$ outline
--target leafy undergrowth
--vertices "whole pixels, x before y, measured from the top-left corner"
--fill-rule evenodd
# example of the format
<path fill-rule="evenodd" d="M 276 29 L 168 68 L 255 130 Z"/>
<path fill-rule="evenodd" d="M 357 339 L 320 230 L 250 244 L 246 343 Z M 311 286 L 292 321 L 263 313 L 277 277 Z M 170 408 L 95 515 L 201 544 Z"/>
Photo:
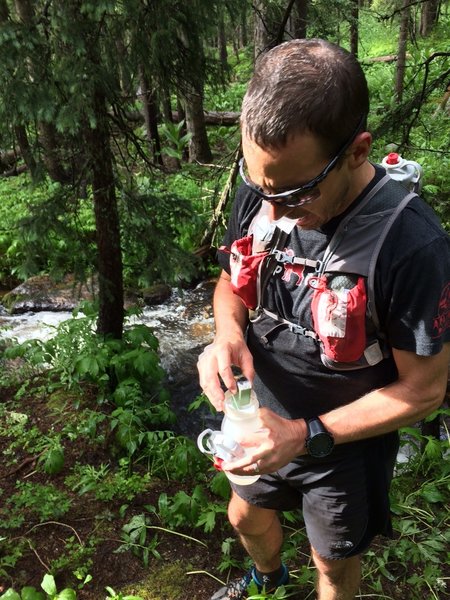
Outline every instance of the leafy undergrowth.
<path fill-rule="evenodd" d="M 26 384 L 9 376 L 0 388 L 0 445 L 3 458 L 0 467 L 0 593 L 12 588 L 20 592 L 26 585 L 39 589 L 46 573 L 54 576 L 57 591 L 70 588 L 80 600 L 123 599 L 134 596 L 143 600 L 207 600 L 222 582 L 240 573 L 248 561 L 226 522 L 227 482 L 223 475 L 214 472 L 191 440 L 153 430 L 154 452 L 126 454 L 123 442 L 111 426 L 112 418 L 107 404 L 99 408 L 95 386 L 85 386 L 76 391 L 49 390 L 48 375 L 30 377 Z M 448 442 L 422 438 L 416 429 L 406 431 L 409 446 L 421 446 L 425 450 L 400 468 L 393 487 L 394 540 L 376 542 L 366 556 L 360 598 L 402 600 L 450 598 L 449 541 L 450 469 L 448 460 L 441 460 Z M 294 586 L 275 597 L 314 599 L 314 577 L 304 530 L 297 514 L 283 514 L 285 536 L 284 559 L 292 569 Z"/>
<path fill-rule="evenodd" d="M 74 398 L 47 397 L 38 386 L 35 393 L 32 389 L 17 402 L 11 399 L 11 389 L 3 391 L 0 445 L 4 458 L 0 468 L 1 488 L 0 532 L 1 538 L 0 579 L 2 588 L 30 586 L 38 588 L 46 572 L 54 574 L 58 589 L 69 587 L 76 589 L 78 598 L 97 600 L 107 596 L 106 585 L 120 590 L 125 586 L 136 588 L 143 599 L 154 600 L 161 598 L 204 598 L 218 585 L 207 574 L 185 576 L 186 571 L 213 571 L 220 560 L 220 527 L 214 537 L 200 529 L 193 534 L 191 523 L 183 525 L 189 516 L 194 520 L 204 498 L 195 499 L 195 482 L 177 482 L 149 476 L 148 464 L 134 464 L 131 472 L 129 460 L 114 454 L 114 448 L 108 439 L 109 432 L 97 426 L 94 436 L 81 434 L 80 429 L 90 426 L 88 414 L 74 408 Z M 170 529 L 166 523 L 177 518 L 172 513 L 179 512 L 180 527 Z M 172 507 L 173 498 L 181 491 L 184 495 L 178 497 L 178 507 Z M 58 450 L 49 441 L 59 439 Z M 78 434 L 68 435 L 71 427 Z"/>

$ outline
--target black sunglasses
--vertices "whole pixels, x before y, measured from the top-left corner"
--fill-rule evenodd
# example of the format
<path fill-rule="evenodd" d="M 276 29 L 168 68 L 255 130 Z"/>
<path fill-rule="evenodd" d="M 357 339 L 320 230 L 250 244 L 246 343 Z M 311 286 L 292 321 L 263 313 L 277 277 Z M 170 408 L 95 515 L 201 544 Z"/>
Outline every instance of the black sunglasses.
<path fill-rule="evenodd" d="M 363 114 L 355 130 L 336 155 L 325 167 L 318 176 L 307 183 L 293 189 L 278 193 L 270 194 L 263 192 L 261 188 L 252 182 L 245 173 L 245 161 L 244 156 L 239 162 L 239 173 L 245 185 L 260 197 L 279 206 L 294 207 L 298 207 L 312 202 L 317 199 L 320 195 L 317 185 L 325 179 L 332 169 L 333 170 L 342 156 L 352 143 L 359 132 L 367 115 Z"/>

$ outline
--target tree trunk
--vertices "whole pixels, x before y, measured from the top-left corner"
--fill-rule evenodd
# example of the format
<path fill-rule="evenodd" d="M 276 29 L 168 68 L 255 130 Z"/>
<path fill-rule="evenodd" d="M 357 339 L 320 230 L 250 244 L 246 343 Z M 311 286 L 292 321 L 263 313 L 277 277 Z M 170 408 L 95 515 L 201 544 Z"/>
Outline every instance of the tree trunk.
<path fill-rule="evenodd" d="M 371 64 L 379 62 L 387 63 L 394 62 L 398 60 L 398 55 L 396 54 L 394 55 L 387 55 L 375 57 L 370 57 L 360 61 L 363 64 Z M 405 57 L 405 59 L 411 59 L 412 57 L 411 53 L 406 52 Z"/>
<path fill-rule="evenodd" d="M 68 183 L 70 179 L 63 166 L 60 158 L 59 151 L 58 135 L 53 123 L 40 122 L 38 126 L 39 136 L 39 141 L 43 150 L 43 161 L 50 178 L 54 181 L 61 183 Z"/>
<path fill-rule="evenodd" d="M 350 51 L 356 58 L 358 55 L 359 31 L 359 0 L 352 0 L 351 10 L 350 25 Z"/>
<path fill-rule="evenodd" d="M 239 122 L 240 112 L 236 112 L 226 111 L 222 112 L 210 111 L 204 111 L 204 120 L 207 125 L 224 126 L 236 126 Z M 178 123 L 186 118 L 184 109 L 181 105 L 181 102 L 177 102 L 178 110 L 170 112 L 170 118 L 165 112 L 164 116 L 164 120 L 174 123 Z M 128 121 L 138 124 L 142 124 L 144 121 L 143 115 L 137 111 L 132 112 L 128 111 L 124 113 Z M 183 136 L 187 131 L 183 131 Z"/>
<path fill-rule="evenodd" d="M 117 67 L 117 75 L 120 81 L 120 87 L 124 96 L 129 97 L 134 93 L 133 86 L 134 88 L 134 83 L 129 71 L 124 65 L 122 61 L 118 61 Z M 124 57 L 127 56 L 127 49 L 126 44 L 122 36 L 118 36 L 115 41 L 116 46 L 117 50 L 118 56 Z"/>
<path fill-rule="evenodd" d="M 225 23 L 223 13 L 220 18 L 219 25 L 218 37 L 219 59 L 220 59 L 221 69 L 224 74 L 228 71 L 228 61 L 227 44 L 225 28 Z"/>
<path fill-rule="evenodd" d="M 254 60 L 256 61 L 261 54 L 267 51 L 270 47 L 272 39 L 271 33 L 269 29 L 269 18 L 265 0 L 255 0 L 254 5 L 253 3 L 255 13 L 254 14 Z"/>
<path fill-rule="evenodd" d="M 189 142 L 189 162 L 194 162 L 207 163 L 212 161 L 212 155 L 208 139 L 204 117 L 203 100 L 201 93 L 192 88 L 186 94 L 184 107 L 185 109 L 187 130 L 192 136 Z"/>
<path fill-rule="evenodd" d="M 189 162 L 209 163 L 212 159 L 212 153 L 210 147 L 204 118 L 203 99 L 204 77 L 204 60 L 203 49 L 196 31 L 192 36 L 187 29 L 180 28 L 179 33 L 179 38 L 186 50 L 186 54 L 190 61 L 189 72 L 185 75 L 179 86 L 180 94 L 182 98 L 187 130 L 191 137 L 188 143 L 189 157 Z"/>
<path fill-rule="evenodd" d="M 430 35 L 434 27 L 438 23 L 439 5 L 439 0 L 425 0 L 422 5 L 421 15 L 420 28 L 419 32 L 422 37 L 426 37 Z"/>
<path fill-rule="evenodd" d="M 296 0 L 289 0 L 284 10 L 284 14 L 280 15 L 277 25 L 277 31 L 272 42 L 272 47 L 281 43 L 284 41 L 286 32 L 290 37 L 293 37 L 293 33 L 294 19 L 292 13 L 293 13 L 293 9 L 296 3 Z"/>
<path fill-rule="evenodd" d="M 98 88 L 94 93 L 93 108 L 96 119 L 96 127 L 88 130 L 88 142 L 91 164 L 98 256 L 99 294 L 99 312 L 97 326 L 97 333 L 103 336 L 110 336 L 116 339 L 122 338 L 124 315 L 122 261 L 119 219 L 111 154 L 107 121 L 106 103 L 103 93 Z"/>
<path fill-rule="evenodd" d="M 255 61 L 263 53 L 281 43 L 284 39 L 285 29 L 289 19 L 296 0 L 290 0 L 282 7 L 275 3 L 268 0 L 257 0 L 253 3 L 254 11 L 254 57 Z"/>
<path fill-rule="evenodd" d="M 11 149 L 13 150 L 0 151 L 0 172 L 9 171 L 16 166 L 17 160 L 17 154 L 16 149 Z"/>
<path fill-rule="evenodd" d="M 295 38 L 300 39 L 305 39 L 307 32 L 307 22 L 308 8 L 309 0 L 296 0 L 296 13 L 294 19 L 294 32 Z"/>
<path fill-rule="evenodd" d="M 396 74 L 395 93 L 397 102 L 401 102 L 403 97 L 404 82 L 406 65 L 406 55 L 407 45 L 408 29 L 410 14 L 410 0 L 402 0 L 402 7 L 400 19 L 400 24 L 398 46 L 398 56 Z"/>
<path fill-rule="evenodd" d="M 155 99 L 155 94 L 153 90 L 151 90 L 143 67 L 140 67 L 140 76 L 141 96 L 142 108 L 146 129 L 146 134 L 154 162 L 163 167 L 163 162 L 161 154 L 161 144 L 158 130 L 157 107 Z"/>
<path fill-rule="evenodd" d="M 240 37 L 240 47 L 246 48 L 248 44 L 248 31 L 247 24 L 248 12 L 246 3 L 244 2 L 241 10 L 241 14 Z"/>
<path fill-rule="evenodd" d="M 94 125 L 86 127 L 86 139 L 91 171 L 97 247 L 97 267 L 99 282 L 99 311 L 97 325 L 97 332 L 100 336 L 121 339 L 123 333 L 124 311 L 123 271 L 119 215 L 115 187 L 115 180 L 113 168 L 113 158 L 111 150 L 106 97 L 102 81 L 94 76 L 92 83 L 91 104 L 90 108 L 95 118 Z M 101 63 L 98 32 L 93 24 L 86 22 L 87 59 L 92 73 L 99 73 Z"/>
<path fill-rule="evenodd" d="M 21 156 L 25 163 L 33 179 L 37 177 L 38 170 L 36 161 L 29 143 L 27 132 L 25 126 L 21 125 L 17 125 L 14 127 L 14 131 L 20 151 Z"/>
<path fill-rule="evenodd" d="M 9 9 L 6 0 L 0 0 L 0 23 L 4 23 L 8 20 L 9 16 Z"/>
<path fill-rule="evenodd" d="M 186 121 L 186 116 L 185 107 L 182 98 L 179 96 L 177 96 L 177 111 L 172 111 L 172 122 L 182 124 L 180 130 L 180 136 L 182 137 L 187 135 L 188 131 Z M 188 146 L 183 146 L 182 161 L 189 162 L 189 150 Z M 179 160 L 178 162 L 178 168 L 182 168 Z M 177 115 L 177 118 L 174 117 Z"/>
<path fill-rule="evenodd" d="M 58 136 L 55 126 L 50 122 L 41 122 L 38 124 L 39 140 L 43 150 L 43 161 L 52 180 L 62 183 L 67 183 L 70 179 L 63 166 L 59 152 Z M 39 81 L 46 77 L 46 48 L 44 43 L 40 44 L 41 54 L 37 60 L 36 50 L 28 56 L 29 73 L 32 80 Z M 36 19 L 34 6 L 30 0 L 15 0 L 15 5 L 18 16 L 25 26 L 31 30 L 36 30 Z"/>

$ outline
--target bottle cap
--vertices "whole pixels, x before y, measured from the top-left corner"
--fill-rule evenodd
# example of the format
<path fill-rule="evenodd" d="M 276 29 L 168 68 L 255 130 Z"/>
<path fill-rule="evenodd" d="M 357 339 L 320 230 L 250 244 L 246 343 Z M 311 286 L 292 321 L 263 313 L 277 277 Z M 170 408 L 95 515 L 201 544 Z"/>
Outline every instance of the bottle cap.
<path fill-rule="evenodd" d="M 239 443 L 221 431 L 214 431 L 210 429 L 206 429 L 197 437 L 197 445 L 200 451 L 204 454 L 208 454 L 226 461 L 231 461 L 243 457 L 246 451 L 241 447 Z"/>
<path fill-rule="evenodd" d="M 396 152 L 392 152 L 388 154 L 386 158 L 386 164 L 391 165 L 396 165 L 400 163 L 400 158 L 399 154 L 395 153 Z"/>
<path fill-rule="evenodd" d="M 217 456 L 214 456 L 213 464 L 214 468 L 218 471 L 222 471 L 222 467 L 223 459 Z"/>

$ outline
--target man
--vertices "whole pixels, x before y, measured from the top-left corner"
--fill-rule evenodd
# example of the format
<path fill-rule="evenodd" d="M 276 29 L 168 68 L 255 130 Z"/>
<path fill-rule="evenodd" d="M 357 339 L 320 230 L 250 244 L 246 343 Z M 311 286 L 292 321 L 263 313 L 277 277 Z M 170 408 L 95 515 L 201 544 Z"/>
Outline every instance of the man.
<path fill-rule="evenodd" d="M 280 558 L 282 532 L 276 511 L 301 508 L 317 573 L 318 600 L 353 600 L 360 582 L 360 557 L 376 534 L 390 535 L 388 492 L 398 447 L 398 428 L 421 420 L 440 405 L 445 393 L 450 352 L 449 308 L 450 272 L 449 239 L 431 210 L 420 199 L 386 176 L 385 170 L 368 161 L 372 135 L 365 130 L 369 104 L 366 80 L 356 58 L 339 47 L 322 40 L 296 40 L 279 45 L 260 58 L 244 100 L 241 120 L 243 145 L 242 178 L 224 241 L 230 251 L 219 253 L 223 269 L 214 296 L 216 337 L 199 358 L 200 385 L 218 411 L 223 409 L 224 394 L 220 381 L 233 393 L 237 390 L 232 365 L 237 366 L 252 383 L 262 407 L 259 412 L 260 429 L 240 442 L 248 449 L 245 457 L 222 465 L 233 474 L 262 474 L 256 483 L 246 486 L 233 485 L 228 518 L 255 564 L 249 572 L 214 594 L 210 600 L 245 599 L 250 581 L 269 592 L 288 581 L 289 575 Z M 256 257 L 268 236 L 259 230 L 273 222 L 286 232 L 276 247 L 273 237 L 266 249 L 277 257 L 275 263 L 263 258 L 259 300 L 250 321 L 248 307 L 255 308 L 240 282 L 243 259 L 233 241 L 251 239 Z"/>

